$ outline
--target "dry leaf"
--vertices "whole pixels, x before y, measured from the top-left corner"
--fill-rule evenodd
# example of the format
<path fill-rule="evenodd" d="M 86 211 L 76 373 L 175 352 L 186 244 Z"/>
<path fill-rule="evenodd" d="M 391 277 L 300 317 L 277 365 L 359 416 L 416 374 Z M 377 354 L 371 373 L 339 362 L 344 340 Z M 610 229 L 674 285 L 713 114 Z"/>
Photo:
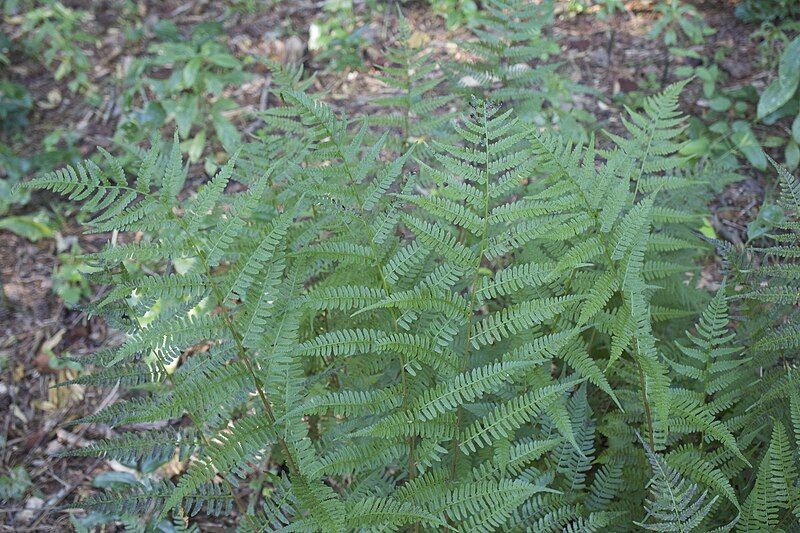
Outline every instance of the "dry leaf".
<path fill-rule="evenodd" d="M 418 31 L 414 31 L 408 41 L 409 46 L 412 48 L 419 48 L 423 46 L 429 42 L 430 38 L 427 34 Z"/>
<path fill-rule="evenodd" d="M 34 363 L 38 371 L 43 374 L 53 374 L 58 371 L 50 367 L 51 359 L 55 354 L 53 350 L 61 341 L 65 332 L 65 328 L 61 328 L 56 334 L 42 343 L 34 360 Z"/>

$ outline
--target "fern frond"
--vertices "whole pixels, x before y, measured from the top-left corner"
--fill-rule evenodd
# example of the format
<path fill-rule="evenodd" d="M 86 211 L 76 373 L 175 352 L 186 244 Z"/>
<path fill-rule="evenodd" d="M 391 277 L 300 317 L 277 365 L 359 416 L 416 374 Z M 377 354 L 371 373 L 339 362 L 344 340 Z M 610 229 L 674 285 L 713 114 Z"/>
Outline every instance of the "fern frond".
<path fill-rule="evenodd" d="M 112 516 L 126 515 L 140 517 L 152 515 L 153 511 L 162 509 L 175 490 L 175 486 L 169 480 L 135 485 L 131 485 L 123 489 L 112 489 L 101 495 L 80 501 L 81 507 Z M 207 484 L 198 487 L 190 493 L 185 493 L 178 503 L 183 511 L 189 516 L 194 516 L 201 510 L 212 516 L 222 516 L 231 512 L 233 500 L 229 492 L 214 484 Z"/>
<path fill-rule="evenodd" d="M 374 349 L 376 342 L 387 335 L 381 330 L 361 329 L 354 329 L 352 330 L 336 330 L 318 336 L 304 343 L 297 347 L 297 354 L 303 356 L 330 357 L 350 356 L 361 353 L 366 353 Z"/>
<path fill-rule="evenodd" d="M 749 463 L 737 446 L 735 438 L 730 432 L 720 421 L 715 419 L 712 413 L 698 401 L 682 391 L 674 390 L 672 394 L 670 405 L 671 414 L 678 418 L 682 424 L 687 424 L 691 430 L 703 432 L 707 438 L 712 438 L 722 444 L 731 452 L 748 465 Z"/>
<path fill-rule="evenodd" d="M 464 483 L 448 491 L 440 501 L 436 503 L 438 512 L 444 511 L 449 518 L 458 521 L 467 520 L 466 524 L 474 524 L 475 530 L 485 531 L 502 524 L 518 505 L 531 496 L 543 489 L 522 481 L 503 480 L 499 481 L 487 481 Z M 487 520 L 482 527 L 478 525 L 483 520 Z"/>
<path fill-rule="evenodd" d="M 394 388 L 367 391 L 345 390 L 334 392 L 329 392 L 320 396 L 316 396 L 298 408 L 296 413 L 313 414 L 322 414 L 329 410 L 338 416 L 360 416 L 385 412 L 399 406 L 403 399 L 395 386 Z"/>
<path fill-rule="evenodd" d="M 401 310 L 421 310 L 441 313 L 450 318 L 462 321 L 466 319 L 467 311 L 467 304 L 460 295 L 449 293 L 443 293 L 424 286 L 412 290 L 397 292 L 378 302 L 359 309 L 353 316 L 375 309 L 386 308 L 393 308 Z"/>
<path fill-rule="evenodd" d="M 476 290 L 476 295 L 483 300 L 493 299 L 510 294 L 528 287 L 534 287 L 545 284 L 559 274 L 553 263 L 526 263 L 518 265 L 512 265 L 495 273 L 493 278 L 482 278 Z"/>
<path fill-rule="evenodd" d="M 524 361 L 497 363 L 483 367 L 474 368 L 469 372 L 460 374 L 448 383 L 444 383 L 432 389 L 428 390 L 412 404 L 410 408 L 420 420 L 427 420 L 454 409 L 500 387 L 507 380 L 511 379 L 514 373 L 545 361 L 528 360 Z"/>
<path fill-rule="evenodd" d="M 679 110 L 679 95 L 689 80 L 685 80 L 671 85 L 658 94 L 647 98 L 644 103 L 644 116 L 628 108 L 629 119 L 622 118 L 623 123 L 630 135 L 628 139 L 612 134 L 606 133 L 625 154 L 637 161 L 638 168 L 632 180 L 637 182 L 659 172 L 671 170 L 680 163 L 680 158 L 670 157 L 680 149 L 681 143 L 675 141 L 685 127 L 682 123 L 686 120 Z"/>
<path fill-rule="evenodd" d="M 737 509 L 741 508 L 735 492 L 724 472 L 708 461 L 699 450 L 696 450 L 689 446 L 685 446 L 669 453 L 665 458 L 668 464 L 686 478 L 709 488 L 719 495 L 725 496 Z"/>
<path fill-rule="evenodd" d="M 312 477 L 321 477 L 325 475 L 338 476 L 348 476 L 360 471 L 371 471 L 378 468 L 398 463 L 399 458 L 403 456 L 405 446 L 400 445 L 390 439 L 381 439 L 368 443 L 356 445 L 349 443 L 334 449 L 320 458 L 314 469 L 309 469 L 306 474 Z"/>
<path fill-rule="evenodd" d="M 646 515 L 643 520 L 634 522 L 645 529 L 653 531 L 667 531 L 686 532 L 691 531 L 698 527 L 708 515 L 717 498 L 707 499 L 707 492 L 697 495 L 698 489 L 697 485 L 688 483 L 678 472 L 670 467 L 664 459 L 653 451 L 640 436 L 640 441 L 644 448 L 653 473 L 649 488 L 650 496 L 645 503 Z"/>
<path fill-rule="evenodd" d="M 797 471 L 796 464 L 791 451 L 785 429 L 781 423 L 775 422 L 770 443 L 762 459 L 757 472 L 755 484 L 742 507 L 742 515 L 739 525 L 744 531 L 756 531 L 777 530 L 781 521 L 781 512 L 795 509 L 797 504 L 798 490 L 795 484 L 797 477 Z M 794 516 L 791 520 L 797 520 Z"/>
<path fill-rule="evenodd" d="M 383 301 L 387 297 L 387 293 L 383 289 L 379 289 L 366 286 L 354 285 L 341 286 L 324 288 L 313 291 L 306 296 L 305 303 L 309 307 L 319 311 L 326 310 L 347 310 L 361 308 L 365 308 Z"/>
<path fill-rule="evenodd" d="M 157 463 L 167 461 L 176 455 L 180 461 L 186 459 L 192 452 L 198 444 L 197 440 L 190 435 L 182 435 L 173 431 L 161 431 L 142 433 L 124 433 L 119 436 L 95 442 L 86 447 L 69 450 L 61 453 L 62 456 L 72 456 L 83 457 L 87 456 L 106 457 L 125 463 L 144 462 L 150 462 Z"/>
<path fill-rule="evenodd" d="M 264 237 L 258 245 L 236 270 L 238 270 L 227 288 L 225 300 L 232 298 L 245 299 L 248 291 L 258 277 L 262 276 L 266 265 L 272 261 L 275 256 L 276 252 L 280 251 L 291 222 L 291 217 L 285 214 L 278 217 L 273 224 L 271 229 Z"/>
<path fill-rule="evenodd" d="M 563 383 L 558 383 L 542 387 L 515 398 L 509 402 L 502 404 L 487 415 L 479 419 L 465 430 L 459 446 L 465 454 L 474 453 L 478 448 L 482 448 L 501 438 L 507 438 L 517 429 L 548 408 L 550 403 L 558 401 L 563 393 L 576 386 L 577 381 L 570 381 Z"/>
<path fill-rule="evenodd" d="M 223 334 L 224 327 L 219 317 L 203 316 L 195 318 L 190 315 L 185 317 L 179 316 L 172 319 L 157 322 L 130 335 L 126 342 L 115 350 L 113 359 L 105 366 L 111 366 L 139 354 L 155 351 L 167 367 L 178 356 L 183 349 L 200 343 L 204 340 L 220 338 Z"/>
<path fill-rule="evenodd" d="M 512 307 L 507 307 L 496 313 L 490 315 L 475 325 L 469 340 L 475 348 L 488 344 L 492 344 L 520 331 L 529 328 L 535 324 L 540 324 L 562 312 L 572 303 L 579 298 L 575 296 L 564 296 L 528 301 Z"/>
<path fill-rule="evenodd" d="M 409 228 L 417 237 L 423 245 L 429 249 L 434 250 L 442 256 L 460 266 L 467 268 L 472 267 L 475 263 L 474 253 L 457 241 L 455 237 L 440 225 L 432 224 L 406 214 L 403 218 L 405 223 Z"/>
<path fill-rule="evenodd" d="M 234 475 L 243 478 L 260 459 L 262 455 L 275 440 L 272 424 L 265 416 L 253 416 L 239 421 L 232 427 L 216 435 L 209 446 L 204 450 L 205 456 L 202 460 L 191 463 L 185 475 L 181 477 L 175 489 L 164 502 L 162 515 L 209 482 L 219 473 L 231 480 L 235 480 Z"/>
<path fill-rule="evenodd" d="M 588 403 L 586 391 L 586 385 L 584 382 L 577 390 L 570 399 L 568 403 L 568 409 L 573 429 L 573 443 L 565 442 L 560 446 L 556 455 L 556 471 L 564 476 L 566 490 L 570 492 L 583 490 L 585 486 L 586 474 L 591 468 L 591 463 L 594 458 L 595 444 L 595 425 L 591 418 L 592 410 Z"/>
<path fill-rule="evenodd" d="M 304 125 L 312 127 L 311 131 L 317 140 L 322 140 L 326 137 L 331 137 L 340 140 L 346 131 L 346 120 L 338 118 L 330 108 L 329 106 L 318 100 L 314 99 L 302 92 L 292 89 L 288 89 L 281 92 L 282 98 L 296 107 L 299 112 Z"/>
<path fill-rule="evenodd" d="M 431 527 L 445 526 L 446 522 L 436 515 L 414 506 L 408 502 L 399 502 L 386 498 L 379 498 L 371 497 L 357 500 L 347 507 L 347 513 L 346 524 L 348 528 L 378 527 L 385 528 L 397 528 L 408 524 L 419 523 Z"/>
<path fill-rule="evenodd" d="M 346 510 L 344 504 L 337 496 L 331 488 L 320 481 L 314 481 L 301 477 L 296 477 L 293 481 L 293 490 L 303 508 L 309 511 L 309 518 L 316 528 L 322 531 L 341 532 L 345 531 Z"/>
<path fill-rule="evenodd" d="M 589 488 L 589 492 L 585 501 L 587 508 L 593 511 L 606 509 L 619 494 L 623 484 L 623 478 L 622 465 L 615 463 L 603 464 L 600 469 L 595 473 L 593 481 Z"/>

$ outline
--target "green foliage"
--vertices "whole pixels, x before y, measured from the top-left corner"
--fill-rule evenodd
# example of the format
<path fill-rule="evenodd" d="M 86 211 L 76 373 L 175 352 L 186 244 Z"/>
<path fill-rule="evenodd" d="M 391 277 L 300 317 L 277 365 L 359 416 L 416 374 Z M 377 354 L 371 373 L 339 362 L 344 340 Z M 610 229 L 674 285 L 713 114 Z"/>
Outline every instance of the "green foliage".
<path fill-rule="evenodd" d="M 8 475 L 0 475 L 0 501 L 7 502 L 21 499 L 31 484 L 31 479 L 26 469 L 20 466 L 9 470 Z"/>
<path fill-rule="evenodd" d="M 706 37 L 715 33 L 695 7 L 679 0 L 672 0 L 657 4 L 654 9 L 660 16 L 652 26 L 649 36 L 655 39 L 660 38 L 663 44 L 662 70 L 660 80 L 662 86 L 666 84 L 670 74 L 670 66 L 674 55 L 678 65 L 674 72 L 681 78 L 696 77 L 702 85 L 703 95 L 708 101 L 707 109 L 702 112 L 702 118 L 692 117 L 689 130 L 690 141 L 682 147 L 681 154 L 693 159 L 707 158 L 726 168 L 735 168 L 738 164 L 732 153 L 737 147 L 753 166 L 763 169 L 765 165 L 764 155 L 744 115 L 749 106 L 742 99 L 742 90 L 728 90 L 723 86 L 724 72 L 719 66 L 725 54 L 725 47 L 718 48 L 712 58 L 706 54 L 700 46 L 705 44 Z M 655 76 L 651 76 L 650 82 L 655 84 Z M 732 125 L 730 119 L 738 119 Z"/>
<path fill-rule="evenodd" d="M 37 3 L 41 6 L 26 11 L 22 27 L 26 40 L 25 44 L 33 54 L 40 54 L 45 64 L 51 68 L 55 68 L 54 75 L 56 81 L 68 78 L 67 86 L 71 91 L 92 92 L 94 87 L 89 78 L 90 63 L 87 54 L 81 46 L 95 41 L 95 37 L 85 31 L 85 27 L 91 16 L 89 11 L 70 9 L 57 0 L 47 0 Z"/>
<path fill-rule="evenodd" d="M 599 7 L 598 13 L 598 17 L 602 19 L 608 19 L 613 16 L 618 12 L 623 13 L 627 12 L 627 8 L 623 0 L 595 0 L 591 3 Z"/>
<path fill-rule="evenodd" d="M 168 79 L 143 76 L 137 89 L 160 114 L 151 129 L 175 119 L 177 130 L 170 144 L 154 139 L 133 167 L 109 154 L 37 176 L 17 190 L 48 190 L 78 204 L 88 231 L 114 235 L 104 250 L 74 258 L 73 270 L 63 270 L 68 289 L 81 287 L 75 272 L 108 289 L 85 309 L 123 332 L 122 341 L 80 360 L 96 370 L 67 384 L 130 389 L 132 394 L 74 423 L 113 426 L 115 436 L 64 454 L 110 458 L 151 472 L 166 461 L 181 462 L 181 473 L 163 479 L 107 474 L 94 481 L 98 491 L 74 504 L 88 510 L 84 528 L 114 519 L 134 528 L 182 528 L 191 515 L 234 517 L 243 531 L 459 530 L 464 531 L 623 531 L 794 530 L 800 510 L 796 463 L 800 433 L 800 397 L 795 369 L 800 333 L 795 323 L 798 301 L 797 240 L 800 182 L 780 168 L 782 217 L 772 217 L 746 250 L 709 239 L 722 255 L 726 278 L 713 296 L 697 286 L 692 275 L 713 253 L 695 234 L 711 190 L 733 178 L 687 154 L 687 119 L 677 110 L 683 83 L 671 85 L 620 117 L 621 128 L 596 140 L 567 127 L 557 97 L 543 97 L 530 87 L 567 87 L 548 57 L 556 50 L 544 31 L 553 4 L 492 1 L 476 19 L 475 39 L 463 47 L 476 57 L 458 73 L 477 82 L 467 89 L 517 108 L 474 96 L 457 121 L 444 109 L 455 105 L 428 56 L 412 45 L 413 34 L 404 21 L 382 78 L 396 92 L 377 102 L 382 112 L 352 120 L 309 93 L 302 69 L 267 63 L 280 104 L 259 114 L 265 125 L 253 143 L 216 133 L 232 157 L 202 185 L 187 187 L 187 160 L 198 160 L 224 86 L 243 79 L 242 65 L 218 42 L 214 28 L 197 27 L 190 42 L 167 36 L 133 75 L 169 67 Z M 122 129 L 137 140 L 143 131 Z"/>
<path fill-rule="evenodd" d="M 364 67 L 362 52 L 366 42 L 362 35 L 367 27 L 355 13 L 352 0 L 326 0 L 323 4 L 323 16 L 312 22 L 309 28 L 308 48 L 313 52 L 318 52 L 320 60 L 328 63 L 330 68 L 337 70 L 354 69 L 358 70 Z"/>
<path fill-rule="evenodd" d="M 732 154 L 738 152 L 754 168 L 766 172 L 768 165 L 766 153 L 769 149 L 782 148 L 782 162 L 791 170 L 795 170 L 800 162 L 800 119 L 792 121 L 798 113 L 797 85 L 800 78 L 800 64 L 793 58 L 800 57 L 800 38 L 789 39 L 781 28 L 774 28 L 771 32 L 762 27 L 762 56 L 784 48 L 774 67 L 767 61 L 769 70 L 778 72 L 759 96 L 754 87 L 729 84 L 724 67 L 726 48 L 719 48 L 712 57 L 703 54 L 692 48 L 670 48 L 673 55 L 699 63 L 696 67 L 684 64 L 677 67 L 674 72 L 681 77 L 696 77 L 702 86 L 703 97 L 707 100 L 707 107 L 700 117 L 692 118 L 688 132 L 691 140 L 681 152 L 690 158 L 707 158 L 718 162 L 728 168 L 735 168 L 737 164 Z M 782 130 L 788 134 L 779 135 Z"/>
<path fill-rule="evenodd" d="M 22 131 L 12 135 L 7 146 L 0 141 L 0 215 L 5 214 L 13 205 L 24 205 L 29 201 L 30 193 L 14 188 L 24 177 L 34 174 L 51 171 L 55 167 L 80 161 L 76 148 L 72 145 L 72 135 L 65 135 L 61 129 L 57 128 L 45 137 L 42 142 L 42 149 L 33 153 L 24 152 L 21 148 L 23 141 Z M 47 222 L 39 215 L 19 215 L 26 218 L 21 223 L 36 233 L 34 234 L 51 233 L 39 225 L 43 222 Z M 17 224 L 12 221 L 5 224 Z M 34 226 L 40 226 L 37 230 Z"/>
<path fill-rule="evenodd" d="M 473 0 L 428 0 L 433 12 L 445 18 L 447 28 L 454 28 L 466 24 L 472 23 L 478 11 L 478 4 Z"/>
<path fill-rule="evenodd" d="M 88 70 L 88 60 L 79 45 L 94 40 L 91 36 L 83 32 L 82 25 L 88 17 L 87 12 L 70 10 L 57 2 L 39 2 L 40 8 L 26 10 L 24 17 L 18 18 L 21 23 L 20 30 L 13 41 L 0 33 L 0 66 L 22 67 L 27 55 L 43 58 L 49 67 L 60 61 L 56 74 L 58 81 L 79 69 L 67 85 L 73 90 L 90 89 L 85 70 Z M 62 134 L 61 129 L 55 129 L 45 137 L 43 150 L 39 151 L 35 146 L 26 146 L 27 131 L 33 106 L 33 96 L 24 85 L 7 80 L 4 74 L 0 84 L 0 217 L 13 207 L 27 204 L 29 194 L 16 193 L 11 190 L 25 176 L 71 161 L 73 153 L 69 148 L 65 150 L 59 145 Z M 0 223 L 7 229 L 36 238 L 42 234 L 39 217 L 21 215 L 10 219 L 3 219 Z M 14 11 L 15 5 L 5 6 L 10 14 Z"/>
<path fill-rule="evenodd" d="M 647 101 L 644 111 L 629 113 L 626 136 L 609 135 L 614 144 L 602 152 L 519 122 L 512 111 L 478 99 L 455 126 L 456 141 L 431 139 L 427 160 L 418 162 L 422 187 L 403 168 L 410 154 L 393 155 L 385 136 L 365 146 L 367 127 L 351 128 L 346 118 L 300 90 L 286 88 L 281 94 L 288 108 L 277 116 L 287 139 L 284 156 L 265 145 L 260 151 L 241 151 L 194 194 L 183 198 L 184 166 L 177 140 L 162 158 L 156 143 L 132 177 L 109 155 L 101 165 L 89 162 L 31 180 L 24 187 L 49 189 L 81 203 L 92 231 L 142 231 L 152 236 L 136 244 L 117 243 L 86 258 L 96 279 L 113 289 L 91 308 L 129 329 L 124 344 L 91 356 L 99 371 L 78 381 L 89 385 L 143 387 L 146 395 L 113 405 L 84 420 L 119 426 L 186 418 L 179 432 L 129 432 L 77 452 L 134 461 L 164 461 L 176 452 L 188 467 L 175 481 L 119 486 L 80 504 L 87 508 L 133 519 L 224 513 L 237 504 L 247 531 L 289 524 L 301 530 L 343 531 L 379 525 L 395 529 L 449 525 L 466 530 L 644 528 L 683 531 L 729 524 L 741 507 L 742 524 L 783 519 L 797 501 L 791 466 L 782 469 L 794 446 L 779 428 L 770 445 L 758 421 L 768 414 L 794 424 L 799 419 L 747 386 L 767 364 L 773 384 L 789 388 L 792 378 L 761 352 L 793 343 L 789 326 L 746 343 L 730 330 L 728 284 L 713 297 L 686 342 L 672 343 L 675 328 L 706 301 L 703 292 L 682 283 L 702 251 L 684 225 L 696 216 L 683 198 L 709 190 L 678 153 L 684 119 L 676 110 L 680 84 Z M 285 466 L 286 476 L 272 481 L 273 493 L 247 512 L 236 490 L 268 458 Z M 785 175 L 785 196 L 800 198 L 797 182 Z M 124 267 L 130 260 L 148 263 L 147 271 Z M 747 483 L 754 464 L 759 465 L 755 484 Z M 250 153 L 276 154 L 266 162 Z M 268 171 L 247 171 L 265 163 Z"/>
<path fill-rule="evenodd" d="M 662 37 L 664 44 L 669 47 L 677 46 L 686 40 L 693 44 L 701 44 L 706 36 L 714 33 L 713 29 L 708 26 L 695 7 L 680 0 L 670 0 L 666 2 L 662 2 L 655 6 L 655 10 L 661 15 L 652 28 L 650 34 L 653 38 Z"/>
<path fill-rule="evenodd" d="M 123 108 L 130 110 L 118 127 L 118 137 L 125 142 L 138 142 L 166 124 L 174 123 L 180 137 L 182 149 L 193 163 L 198 161 L 207 149 L 208 140 L 216 138 L 225 150 L 232 153 L 241 142 L 241 138 L 229 115 L 237 110 L 235 102 L 223 94 L 225 90 L 249 80 L 250 75 L 243 71 L 242 62 L 232 55 L 220 39 L 222 27 L 215 23 L 204 23 L 191 28 L 191 39 L 184 39 L 174 26 L 162 25 L 159 32 L 161 40 L 148 46 L 150 55 L 135 59 L 125 78 L 126 89 L 122 99 Z M 169 75 L 165 78 L 154 74 L 167 68 Z"/>
<path fill-rule="evenodd" d="M 647 513 L 643 521 L 635 523 L 649 531 L 665 531 L 686 532 L 696 530 L 707 516 L 716 501 L 716 497 L 708 500 L 706 491 L 698 496 L 698 485 L 686 483 L 679 472 L 673 469 L 642 440 L 653 472 L 653 477 L 650 481 L 649 488 L 650 495 L 645 504 Z"/>
<path fill-rule="evenodd" d="M 791 127 L 791 137 L 786 142 L 784 149 L 785 165 L 791 170 L 796 169 L 800 163 L 800 111 L 798 107 L 800 103 L 800 35 L 787 44 L 780 58 L 777 77 L 767 86 L 761 94 L 758 101 L 757 116 L 767 124 L 772 124 L 777 120 L 784 117 L 795 115 Z"/>
<path fill-rule="evenodd" d="M 789 511 L 796 515 L 800 514 L 800 509 L 797 507 L 800 495 L 796 482 L 797 476 L 796 457 L 792 450 L 785 428 L 778 421 L 774 426 L 769 445 L 762 459 L 752 491 L 744 504 L 741 530 L 748 531 L 777 530 L 784 519 L 781 515 Z"/>
<path fill-rule="evenodd" d="M 80 303 L 81 299 L 89 296 L 91 292 L 88 283 L 83 274 L 87 270 L 87 266 L 80 257 L 80 247 L 74 242 L 68 249 L 60 242 L 56 242 L 60 252 L 58 256 L 59 263 L 52 273 L 53 292 L 61 298 L 67 307 L 75 307 Z"/>
<path fill-rule="evenodd" d="M 54 229 L 51 224 L 49 217 L 43 213 L 35 215 L 29 215 L 7 216 L 0 219 L 0 229 L 10 231 L 31 241 L 34 242 L 42 238 L 52 237 L 54 233 Z"/>
<path fill-rule="evenodd" d="M 451 65 L 455 84 L 468 93 L 499 102 L 512 104 L 522 119 L 539 123 L 552 123 L 572 139 L 586 138 L 580 122 L 589 122 L 592 117 L 576 106 L 570 106 L 572 93 L 584 90 L 557 72 L 559 65 L 555 60 L 560 52 L 558 43 L 546 35 L 545 28 L 553 20 L 554 6 L 552 1 L 535 3 L 522 0 L 488 0 L 474 17 L 473 38 L 459 43 L 467 60 Z"/>
<path fill-rule="evenodd" d="M 757 467 L 748 483 L 750 490 L 746 498 L 741 498 L 741 515 L 738 528 L 744 531 L 776 530 L 795 527 L 799 516 L 796 477 L 796 459 L 798 451 L 797 428 L 800 405 L 797 393 L 797 379 L 786 366 L 798 344 L 797 327 L 797 282 L 799 278 L 795 259 L 798 254 L 796 217 L 800 206 L 800 188 L 795 177 L 771 160 L 777 170 L 781 188 L 779 204 L 787 216 L 777 221 L 767 237 L 765 246 L 748 248 L 745 255 L 721 243 L 716 243 L 729 271 L 728 275 L 738 290 L 730 296 L 740 305 L 740 312 L 749 318 L 748 326 L 740 329 L 744 345 L 751 344 L 748 360 L 732 359 L 722 367 L 759 368 L 759 378 L 753 390 L 746 390 L 734 371 L 720 382 L 726 387 L 717 393 L 718 410 L 730 413 L 728 425 L 734 433 L 758 425 L 761 430 L 749 434 L 746 439 L 751 449 L 757 450 Z M 795 437 L 793 441 L 789 438 L 786 427 L 793 427 Z M 764 262 L 760 265 L 753 263 L 759 259 Z"/>
<path fill-rule="evenodd" d="M 735 5 L 735 15 L 744 21 L 750 22 L 782 21 L 800 18 L 800 6 L 792 0 L 743 0 Z"/>
<path fill-rule="evenodd" d="M 32 98 L 24 86 L 8 81 L 0 81 L 0 215 L 4 214 L 12 204 L 25 202 L 27 195 L 13 194 L 11 189 L 31 169 L 31 163 L 29 159 L 16 153 L 12 147 L 24 127 L 28 125 L 28 115 L 33 105 Z M 10 142 L 12 146 L 5 144 L 5 142 Z"/>
<path fill-rule="evenodd" d="M 19 84 L 7 81 L 0 81 L 0 122 L 2 129 L 0 133 L 4 135 L 12 134 L 20 130 L 28 124 L 28 115 L 33 105 L 32 99 L 26 88 Z"/>
<path fill-rule="evenodd" d="M 443 109 L 452 102 L 452 96 L 444 94 L 440 95 L 435 94 L 445 80 L 436 74 L 437 65 L 431 60 L 430 54 L 422 53 L 420 43 L 414 41 L 414 33 L 404 16 L 400 12 L 397 46 L 388 48 L 384 53 L 391 64 L 381 67 L 382 75 L 380 79 L 395 93 L 374 99 L 374 104 L 387 109 L 387 113 L 369 118 L 371 123 L 385 128 L 390 127 L 399 129 L 400 148 L 417 143 L 423 144 L 429 138 L 441 138 L 445 131 L 444 125 L 454 116 Z"/>

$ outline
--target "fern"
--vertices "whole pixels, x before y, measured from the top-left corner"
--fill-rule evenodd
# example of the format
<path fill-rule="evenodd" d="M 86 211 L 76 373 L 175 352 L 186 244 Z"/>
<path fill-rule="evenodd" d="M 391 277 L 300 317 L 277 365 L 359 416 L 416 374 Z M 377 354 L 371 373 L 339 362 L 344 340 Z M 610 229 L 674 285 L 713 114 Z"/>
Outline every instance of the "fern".
<path fill-rule="evenodd" d="M 554 3 L 550 1 L 537 3 L 520 0 L 489 0 L 483 5 L 483 9 L 477 14 L 473 31 L 475 38 L 459 43 L 469 59 L 451 66 L 456 83 L 467 92 L 491 98 L 500 102 L 511 103 L 526 120 L 548 118 L 555 114 L 563 130 L 573 137 L 583 136 L 583 131 L 576 118 L 587 119 L 589 115 L 574 107 L 568 112 L 562 111 L 562 105 L 567 104 L 569 91 L 581 91 L 580 87 L 558 73 L 559 64 L 550 58 L 558 54 L 558 45 L 545 34 L 545 27 L 552 21 L 554 14 Z"/>
<path fill-rule="evenodd" d="M 397 47 L 387 47 L 385 54 L 390 64 L 380 67 L 381 75 L 380 79 L 388 88 L 392 94 L 374 99 L 372 103 L 387 111 L 370 118 L 372 124 L 386 128 L 397 128 L 399 132 L 399 147 L 422 143 L 431 138 L 439 138 L 446 134 L 445 124 L 453 115 L 443 109 L 454 99 L 448 94 L 435 94 L 444 81 L 436 72 L 437 66 L 432 60 L 430 54 L 422 52 L 420 45 L 413 42 L 413 31 L 406 18 L 399 11 L 397 39 Z"/>
<path fill-rule="evenodd" d="M 623 138 L 613 134 L 608 134 L 626 155 L 636 162 L 634 178 L 638 188 L 645 192 L 650 192 L 663 185 L 662 181 L 657 178 L 658 173 L 674 169 L 680 162 L 680 158 L 669 157 L 682 146 L 676 140 L 683 128 L 682 124 L 685 120 L 678 110 L 678 98 L 687 81 L 672 84 L 662 92 L 645 100 L 643 114 L 628 109 L 630 119 L 622 122 L 631 134 L 630 138 Z"/>
<path fill-rule="evenodd" d="M 536 19 L 550 4 L 489 2 L 473 48 L 485 63 L 484 87 L 498 99 L 523 104 L 520 112 L 477 98 L 446 134 L 438 81 L 424 53 L 398 48 L 385 75 L 398 94 L 382 102 L 401 116 L 351 120 L 311 94 L 300 73 L 272 66 L 282 104 L 263 114 L 265 130 L 194 191 L 185 191 L 185 164 L 175 143 L 165 154 L 153 147 L 132 175 L 111 156 L 33 179 L 23 187 L 53 191 L 82 204 L 90 231 L 116 232 L 107 248 L 84 258 L 96 268 L 90 279 L 110 288 L 87 308 L 120 331 L 121 341 L 81 360 L 96 371 L 71 383 L 129 389 L 127 397 L 74 423 L 109 425 L 113 436 L 67 453 L 133 462 L 181 460 L 181 474 L 89 496 L 75 505 L 118 516 L 131 525 L 167 518 L 181 524 L 194 513 L 234 516 L 243 531 L 457 530 L 472 531 L 730 530 L 758 531 L 796 528 L 800 500 L 796 468 L 800 415 L 796 370 L 796 222 L 790 219 L 757 247 L 744 250 L 715 242 L 725 259 L 726 280 L 713 296 L 687 282 L 711 253 L 691 232 L 709 188 L 706 170 L 694 168 L 679 154 L 684 119 L 677 110 L 680 84 L 652 97 L 622 123 L 628 132 L 578 144 L 573 137 L 533 125 L 518 84 L 541 80 L 511 67 L 539 55 L 546 43 Z M 781 169 L 783 204 L 791 216 L 797 208 L 797 180 Z"/>
<path fill-rule="evenodd" d="M 168 460 L 175 456 L 181 460 L 186 459 L 198 445 L 190 433 L 183 435 L 168 431 L 139 434 L 123 434 L 117 437 L 102 440 L 84 448 L 64 451 L 62 455 L 67 456 L 89 456 L 108 457 L 124 463 L 132 463 L 137 461 L 158 463 Z"/>
<path fill-rule="evenodd" d="M 655 531 L 675 531 L 680 532 L 691 531 L 699 527 L 710 511 L 716 500 L 716 496 L 708 500 L 706 492 L 698 495 L 698 489 L 696 485 L 687 483 L 678 472 L 673 469 L 658 455 L 650 449 L 646 442 L 642 441 L 644 447 L 653 472 L 649 490 L 651 495 L 646 504 L 647 513 L 644 519 L 636 524 L 648 530 Z"/>
<path fill-rule="evenodd" d="M 82 507 L 109 515 L 128 515 L 136 517 L 143 517 L 151 514 L 154 508 L 160 508 L 174 492 L 175 487 L 168 481 L 162 481 L 158 483 L 134 485 L 129 488 L 112 490 L 105 494 L 87 499 L 80 502 Z M 181 507 L 189 516 L 193 516 L 199 512 L 201 508 L 211 516 L 221 516 L 231 511 L 232 503 L 232 497 L 215 485 L 203 485 L 184 495 L 180 502 Z"/>
<path fill-rule="evenodd" d="M 797 473 L 796 465 L 785 429 L 780 423 L 775 423 L 769 445 L 759 466 L 755 483 L 751 492 L 743 506 L 741 525 L 742 531 L 776 530 L 785 519 L 780 515 L 787 514 L 788 523 L 796 521 L 798 494 L 796 485 Z"/>

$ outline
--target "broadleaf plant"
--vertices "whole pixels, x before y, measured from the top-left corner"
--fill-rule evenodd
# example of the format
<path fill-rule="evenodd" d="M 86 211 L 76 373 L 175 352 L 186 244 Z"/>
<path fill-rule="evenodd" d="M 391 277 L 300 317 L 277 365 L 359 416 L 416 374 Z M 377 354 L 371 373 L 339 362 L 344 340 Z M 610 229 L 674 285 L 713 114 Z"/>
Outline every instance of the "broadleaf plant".
<path fill-rule="evenodd" d="M 182 143 L 182 148 L 192 162 L 198 161 L 207 150 L 209 142 L 215 139 L 230 153 L 241 143 L 241 135 L 229 116 L 237 110 L 237 105 L 225 92 L 249 80 L 251 75 L 243 70 L 243 65 L 219 39 L 222 29 L 219 24 L 205 23 L 193 27 L 190 40 L 183 37 L 172 24 L 164 24 L 160 33 L 161 41 L 150 45 L 147 55 L 133 61 L 125 77 L 125 90 L 122 96 L 122 105 L 128 112 L 118 126 L 117 137 L 120 142 L 138 142 L 166 124 L 174 123 Z M 166 78 L 158 75 L 165 70 L 170 73 Z"/>

